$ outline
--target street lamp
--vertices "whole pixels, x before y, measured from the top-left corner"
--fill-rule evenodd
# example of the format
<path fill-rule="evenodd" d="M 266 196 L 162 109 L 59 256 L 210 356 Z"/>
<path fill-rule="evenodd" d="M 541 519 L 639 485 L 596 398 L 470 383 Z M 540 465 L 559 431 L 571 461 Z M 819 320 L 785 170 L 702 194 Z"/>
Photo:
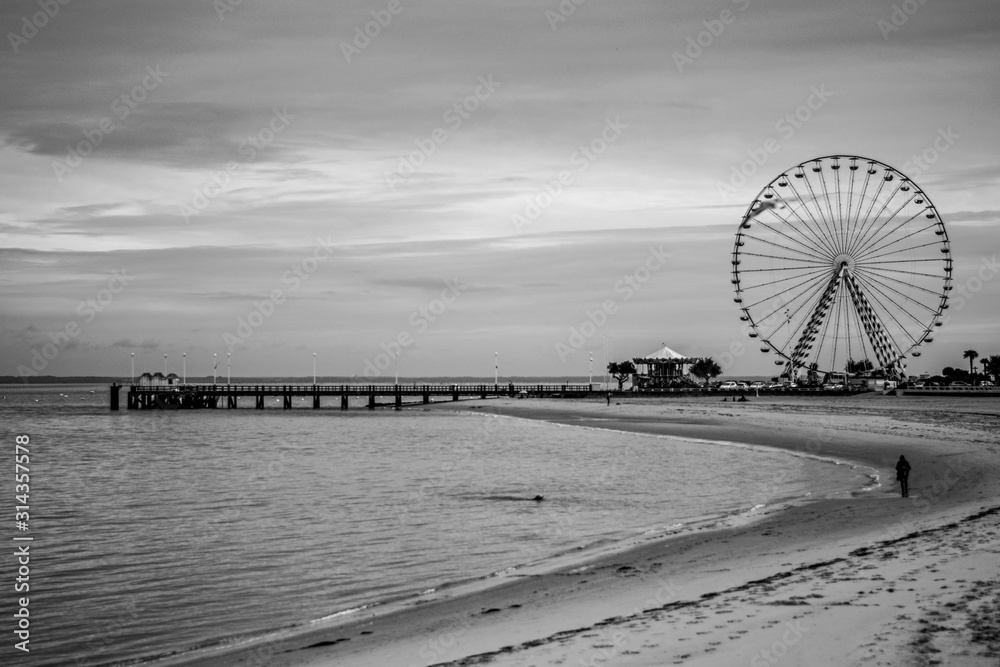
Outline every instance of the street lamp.
<path fill-rule="evenodd" d="M 495 352 L 495 386 L 498 385 L 498 352 Z"/>
<path fill-rule="evenodd" d="M 213 367 L 213 385 L 217 384 L 217 353 L 213 353 L 214 362 Z"/>
<path fill-rule="evenodd" d="M 186 351 L 182 355 L 182 384 L 186 384 Z"/>
<path fill-rule="evenodd" d="M 131 354 L 131 383 L 134 384 L 135 380 L 134 381 L 135 376 L 134 369 L 134 358 L 135 354 L 133 351 Z"/>
<path fill-rule="evenodd" d="M 231 383 L 231 352 L 227 354 L 227 385 Z"/>
<path fill-rule="evenodd" d="M 166 354 L 164 354 L 164 364 L 165 362 L 164 369 L 164 376 L 168 375 L 167 374 L 167 361 L 168 355 Z"/>
<path fill-rule="evenodd" d="M 395 371 L 395 384 L 397 387 L 399 383 L 398 380 L 398 351 L 394 351 Z"/>
<path fill-rule="evenodd" d="M 313 380 L 314 387 L 317 383 L 316 374 L 316 354 L 314 351 L 313 356 L 313 372 L 314 376 Z"/>
<path fill-rule="evenodd" d="M 592 377 L 593 355 L 592 351 L 591 353 L 590 351 L 589 376 L 589 384 L 593 385 Z"/>

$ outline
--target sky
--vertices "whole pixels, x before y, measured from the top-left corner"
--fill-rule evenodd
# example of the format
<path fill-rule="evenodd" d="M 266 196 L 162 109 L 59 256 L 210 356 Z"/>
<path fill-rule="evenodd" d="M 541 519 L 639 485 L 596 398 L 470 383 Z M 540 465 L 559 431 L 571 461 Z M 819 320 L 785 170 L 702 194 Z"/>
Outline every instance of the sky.
<path fill-rule="evenodd" d="M 742 330 L 730 283 L 730 255 L 740 219 L 763 186 L 785 170 L 818 156 L 837 154 L 872 157 L 907 173 L 934 201 L 951 236 L 955 290 L 945 324 L 909 372 L 967 365 L 962 350 L 999 355 L 1000 151 L 1000 6 L 993 0 L 843 0 L 514 1 L 356 0 L 335 2 L 38 0 L 0 3 L 0 375 L 119 375 L 147 370 L 206 375 L 230 365 L 234 376 L 293 375 L 321 375 L 373 377 L 464 375 L 579 376 L 662 347 L 721 361 L 726 375 L 774 375 L 773 363 Z"/>

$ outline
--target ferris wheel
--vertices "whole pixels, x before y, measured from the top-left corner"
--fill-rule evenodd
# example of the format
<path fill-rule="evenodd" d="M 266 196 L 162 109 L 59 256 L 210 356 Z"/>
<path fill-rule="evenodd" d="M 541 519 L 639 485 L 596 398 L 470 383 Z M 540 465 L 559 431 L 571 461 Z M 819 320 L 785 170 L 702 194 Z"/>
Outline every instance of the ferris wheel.
<path fill-rule="evenodd" d="M 940 326 L 951 288 L 952 260 L 947 232 L 939 214 L 926 193 L 906 175 L 879 161 L 857 156 L 835 155 L 808 160 L 780 174 L 764 187 L 745 212 L 739 226 L 732 255 L 732 282 L 742 321 L 749 324 L 751 338 L 759 339 L 761 352 L 778 355 L 774 364 L 785 367 L 782 374 L 794 379 L 801 368 L 814 373 L 853 373 L 881 369 L 890 380 L 905 376 L 906 356 L 920 357 L 919 346 L 932 342 L 935 328 Z"/>

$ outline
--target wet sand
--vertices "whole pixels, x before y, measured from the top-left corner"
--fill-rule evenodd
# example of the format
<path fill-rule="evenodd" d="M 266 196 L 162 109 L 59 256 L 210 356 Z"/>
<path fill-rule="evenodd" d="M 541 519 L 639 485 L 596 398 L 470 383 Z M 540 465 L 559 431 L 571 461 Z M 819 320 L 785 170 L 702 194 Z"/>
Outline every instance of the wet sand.
<path fill-rule="evenodd" d="M 770 665 L 997 665 L 1000 654 L 1000 400 L 866 397 L 750 397 L 749 403 L 721 403 L 709 398 L 615 398 L 608 407 L 603 400 L 500 400 L 435 404 L 434 409 L 481 411 L 582 426 L 756 444 L 832 457 L 877 468 L 883 485 L 876 489 L 805 501 L 789 507 L 764 507 L 758 514 L 672 538 L 638 542 L 626 551 L 610 552 L 545 573 L 516 571 L 499 586 L 459 595 L 452 591 L 378 615 L 359 612 L 338 626 L 279 636 L 262 645 L 174 664 L 343 666 L 364 665 Z M 901 499 L 893 468 L 901 453 L 911 462 L 910 497 Z"/>

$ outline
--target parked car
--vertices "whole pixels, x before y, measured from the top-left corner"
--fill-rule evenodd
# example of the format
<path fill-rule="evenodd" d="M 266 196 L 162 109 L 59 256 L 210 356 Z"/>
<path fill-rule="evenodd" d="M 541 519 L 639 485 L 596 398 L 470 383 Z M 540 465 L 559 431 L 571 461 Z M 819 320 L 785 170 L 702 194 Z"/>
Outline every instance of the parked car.
<path fill-rule="evenodd" d="M 735 390 L 739 388 L 738 383 L 734 381 L 726 381 L 719 384 L 718 388 L 721 390 Z"/>
<path fill-rule="evenodd" d="M 767 389 L 782 389 L 786 386 L 780 383 L 772 383 L 768 385 L 767 384 Z"/>
<path fill-rule="evenodd" d="M 960 381 L 953 381 L 947 386 L 954 387 L 967 387 L 971 386 L 968 383 Z"/>
<path fill-rule="evenodd" d="M 845 385 L 838 383 L 828 383 L 824 384 L 820 387 L 824 390 L 836 391 L 837 390 L 843 390 Z"/>
<path fill-rule="evenodd" d="M 765 383 L 761 381 L 757 381 L 749 383 L 749 389 L 753 390 L 758 389 L 762 389 L 766 387 Z"/>

